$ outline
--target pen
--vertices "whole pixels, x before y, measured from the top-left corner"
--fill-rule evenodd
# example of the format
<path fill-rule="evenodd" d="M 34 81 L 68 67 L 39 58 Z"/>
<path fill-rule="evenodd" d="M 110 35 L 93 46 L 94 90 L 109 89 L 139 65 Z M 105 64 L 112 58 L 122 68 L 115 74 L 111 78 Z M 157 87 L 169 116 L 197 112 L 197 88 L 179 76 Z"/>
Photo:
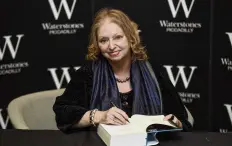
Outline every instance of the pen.
<path fill-rule="evenodd" d="M 117 107 L 113 102 L 109 102 L 113 105 L 111 106 Z M 125 120 L 129 123 L 130 123 L 128 119 Z"/>

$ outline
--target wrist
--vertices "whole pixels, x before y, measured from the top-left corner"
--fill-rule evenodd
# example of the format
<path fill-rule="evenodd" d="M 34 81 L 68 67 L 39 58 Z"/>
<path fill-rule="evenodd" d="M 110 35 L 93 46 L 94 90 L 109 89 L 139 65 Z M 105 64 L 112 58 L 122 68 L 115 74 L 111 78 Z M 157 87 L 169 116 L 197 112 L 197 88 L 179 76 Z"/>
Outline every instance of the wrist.
<path fill-rule="evenodd" d="M 95 116 L 95 114 L 98 109 L 94 109 L 90 111 L 89 118 L 89 123 L 94 126 L 96 126 L 96 123 L 94 122 Z"/>
<path fill-rule="evenodd" d="M 103 115 L 104 115 L 104 111 L 96 111 L 94 121 L 96 124 L 102 123 Z"/>

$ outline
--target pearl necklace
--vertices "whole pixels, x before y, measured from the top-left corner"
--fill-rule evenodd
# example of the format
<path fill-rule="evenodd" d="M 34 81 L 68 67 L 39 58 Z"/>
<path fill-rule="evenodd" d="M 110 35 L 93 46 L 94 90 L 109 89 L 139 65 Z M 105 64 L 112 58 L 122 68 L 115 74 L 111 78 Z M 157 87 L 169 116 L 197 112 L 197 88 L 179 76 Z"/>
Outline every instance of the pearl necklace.
<path fill-rule="evenodd" d="M 115 77 L 116 81 L 119 83 L 124 83 L 130 80 L 130 77 L 128 77 L 124 80 L 119 79 Z"/>

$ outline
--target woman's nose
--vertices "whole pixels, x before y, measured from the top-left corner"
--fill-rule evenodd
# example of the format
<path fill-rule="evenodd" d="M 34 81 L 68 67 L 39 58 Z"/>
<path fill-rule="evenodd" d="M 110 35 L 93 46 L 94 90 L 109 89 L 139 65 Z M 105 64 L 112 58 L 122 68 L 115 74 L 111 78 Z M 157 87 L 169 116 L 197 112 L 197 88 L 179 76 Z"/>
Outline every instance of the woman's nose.
<path fill-rule="evenodd" d="M 110 50 L 114 50 L 115 46 L 113 41 L 111 39 L 109 42 L 109 48 Z"/>

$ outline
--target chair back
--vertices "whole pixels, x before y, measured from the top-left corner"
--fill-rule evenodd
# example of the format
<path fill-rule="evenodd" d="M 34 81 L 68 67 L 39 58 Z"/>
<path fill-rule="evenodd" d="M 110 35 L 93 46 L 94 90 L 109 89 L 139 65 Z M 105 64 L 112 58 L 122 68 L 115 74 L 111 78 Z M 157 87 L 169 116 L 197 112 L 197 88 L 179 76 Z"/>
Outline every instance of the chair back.
<path fill-rule="evenodd" d="M 52 108 L 54 103 L 57 96 L 61 95 L 64 91 L 64 89 L 58 89 L 56 90 L 50 90 L 39 92 L 33 93 L 18 97 L 10 102 L 7 109 L 8 111 L 9 117 L 14 128 L 19 129 L 38 129 L 56 130 L 58 129 L 56 125 L 55 116 L 55 114 Z"/>

